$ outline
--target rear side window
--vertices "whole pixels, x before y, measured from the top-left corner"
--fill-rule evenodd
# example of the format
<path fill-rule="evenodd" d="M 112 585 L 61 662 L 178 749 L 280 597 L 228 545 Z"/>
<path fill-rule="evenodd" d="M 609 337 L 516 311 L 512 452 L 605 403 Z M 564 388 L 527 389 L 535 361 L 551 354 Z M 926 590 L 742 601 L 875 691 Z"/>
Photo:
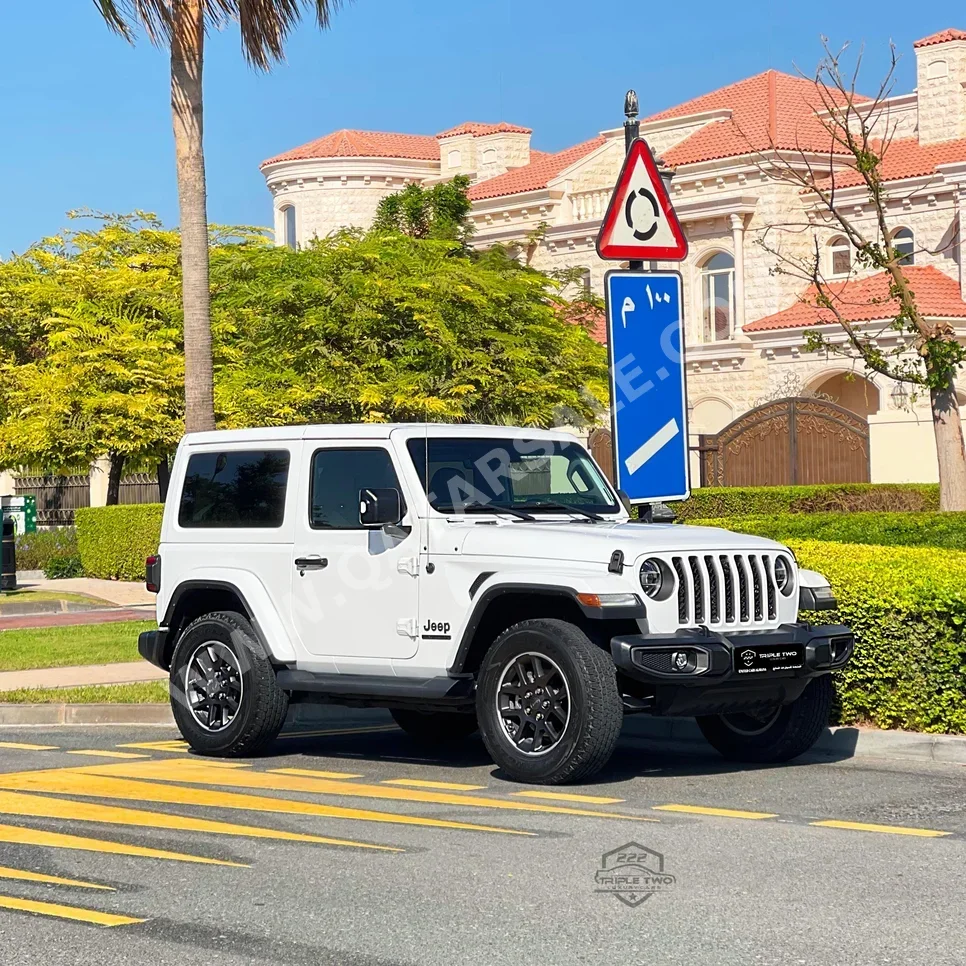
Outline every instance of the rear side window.
<path fill-rule="evenodd" d="M 179 525 L 184 528 L 272 528 L 282 526 L 290 457 L 287 451 L 258 450 L 197 453 L 189 457 L 179 511 Z"/>

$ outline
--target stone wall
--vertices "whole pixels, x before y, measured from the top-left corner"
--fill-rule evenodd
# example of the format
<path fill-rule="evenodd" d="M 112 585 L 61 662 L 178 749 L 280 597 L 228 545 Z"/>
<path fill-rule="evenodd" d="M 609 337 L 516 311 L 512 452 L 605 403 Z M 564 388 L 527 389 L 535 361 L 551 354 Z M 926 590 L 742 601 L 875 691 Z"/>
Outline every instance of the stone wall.
<path fill-rule="evenodd" d="M 921 143 L 931 143 L 961 138 L 966 138 L 966 58 L 966 41 L 953 41 L 924 47 L 916 49 L 917 67 L 919 118 L 919 139 Z"/>

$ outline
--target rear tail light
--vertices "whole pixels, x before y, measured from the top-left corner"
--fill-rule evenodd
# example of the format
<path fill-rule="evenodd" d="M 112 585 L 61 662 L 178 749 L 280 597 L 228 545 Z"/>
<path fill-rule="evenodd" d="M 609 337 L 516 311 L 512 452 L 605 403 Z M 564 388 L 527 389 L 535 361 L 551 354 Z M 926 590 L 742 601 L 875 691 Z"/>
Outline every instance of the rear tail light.
<path fill-rule="evenodd" d="M 151 555 L 146 558 L 146 588 L 149 592 L 158 593 L 160 588 L 160 577 L 161 559 L 160 555 Z"/>

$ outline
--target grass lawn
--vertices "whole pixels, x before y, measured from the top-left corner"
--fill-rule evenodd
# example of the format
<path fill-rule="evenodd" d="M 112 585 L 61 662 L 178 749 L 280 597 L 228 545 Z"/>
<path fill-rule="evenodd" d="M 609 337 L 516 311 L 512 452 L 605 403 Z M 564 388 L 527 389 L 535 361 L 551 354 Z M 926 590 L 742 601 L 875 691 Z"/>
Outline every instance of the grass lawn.
<path fill-rule="evenodd" d="M 41 628 L 8 630 L 0 632 L 0 671 L 111 663 L 135 661 L 141 659 L 136 647 L 139 632 L 157 627 L 153 621 L 128 621 L 110 623 Z"/>
<path fill-rule="evenodd" d="M 23 689 L 0 693 L 0 703 L 37 704 L 57 703 L 76 704 L 99 704 L 103 703 L 122 704 L 167 703 L 169 699 L 167 681 L 67 688 Z"/>
<path fill-rule="evenodd" d="M 30 602 L 63 600 L 75 603 L 81 603 L 96 604 L 110 607 L 114 605 L 102 599 L 88 595 L 74 592 L 38 591 L 23 589 L 24 590 L 6 591 L 0 593 L 0 605 L 7 602 L 29 603 Z"/>

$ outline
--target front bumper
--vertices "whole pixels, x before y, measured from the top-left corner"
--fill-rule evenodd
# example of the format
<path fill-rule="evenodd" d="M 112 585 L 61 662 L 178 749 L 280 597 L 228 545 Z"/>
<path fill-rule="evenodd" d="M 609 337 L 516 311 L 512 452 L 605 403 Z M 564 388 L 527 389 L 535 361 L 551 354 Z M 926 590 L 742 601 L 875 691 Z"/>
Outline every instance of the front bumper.
<path fill-rule="evenodd" d="M 815 626 L 798 622 L 767 631 L 719 633 L 706 628 L 688 628 L 669 635 L 645 634 L 615 636 L 611 641 L 611 651 L 616 667 L 633 690 L 646 697 L 653 713 L 683 715 L 716 714 L 747 710 L 764 705 L 786 704 L 799 696 L 811 678 L 845 666 L 853 653 L 854 636 L 846 625 Z"/>
<path fill-rule="evenodd" d="M 167 631 L 160 628 L 156 630 L 151 630 L 140 633 L 138 640 L 138 651 L 145 660 L 154 665 L 165 670 L 169 670 L 165 655 L 165 650 Z"/>

